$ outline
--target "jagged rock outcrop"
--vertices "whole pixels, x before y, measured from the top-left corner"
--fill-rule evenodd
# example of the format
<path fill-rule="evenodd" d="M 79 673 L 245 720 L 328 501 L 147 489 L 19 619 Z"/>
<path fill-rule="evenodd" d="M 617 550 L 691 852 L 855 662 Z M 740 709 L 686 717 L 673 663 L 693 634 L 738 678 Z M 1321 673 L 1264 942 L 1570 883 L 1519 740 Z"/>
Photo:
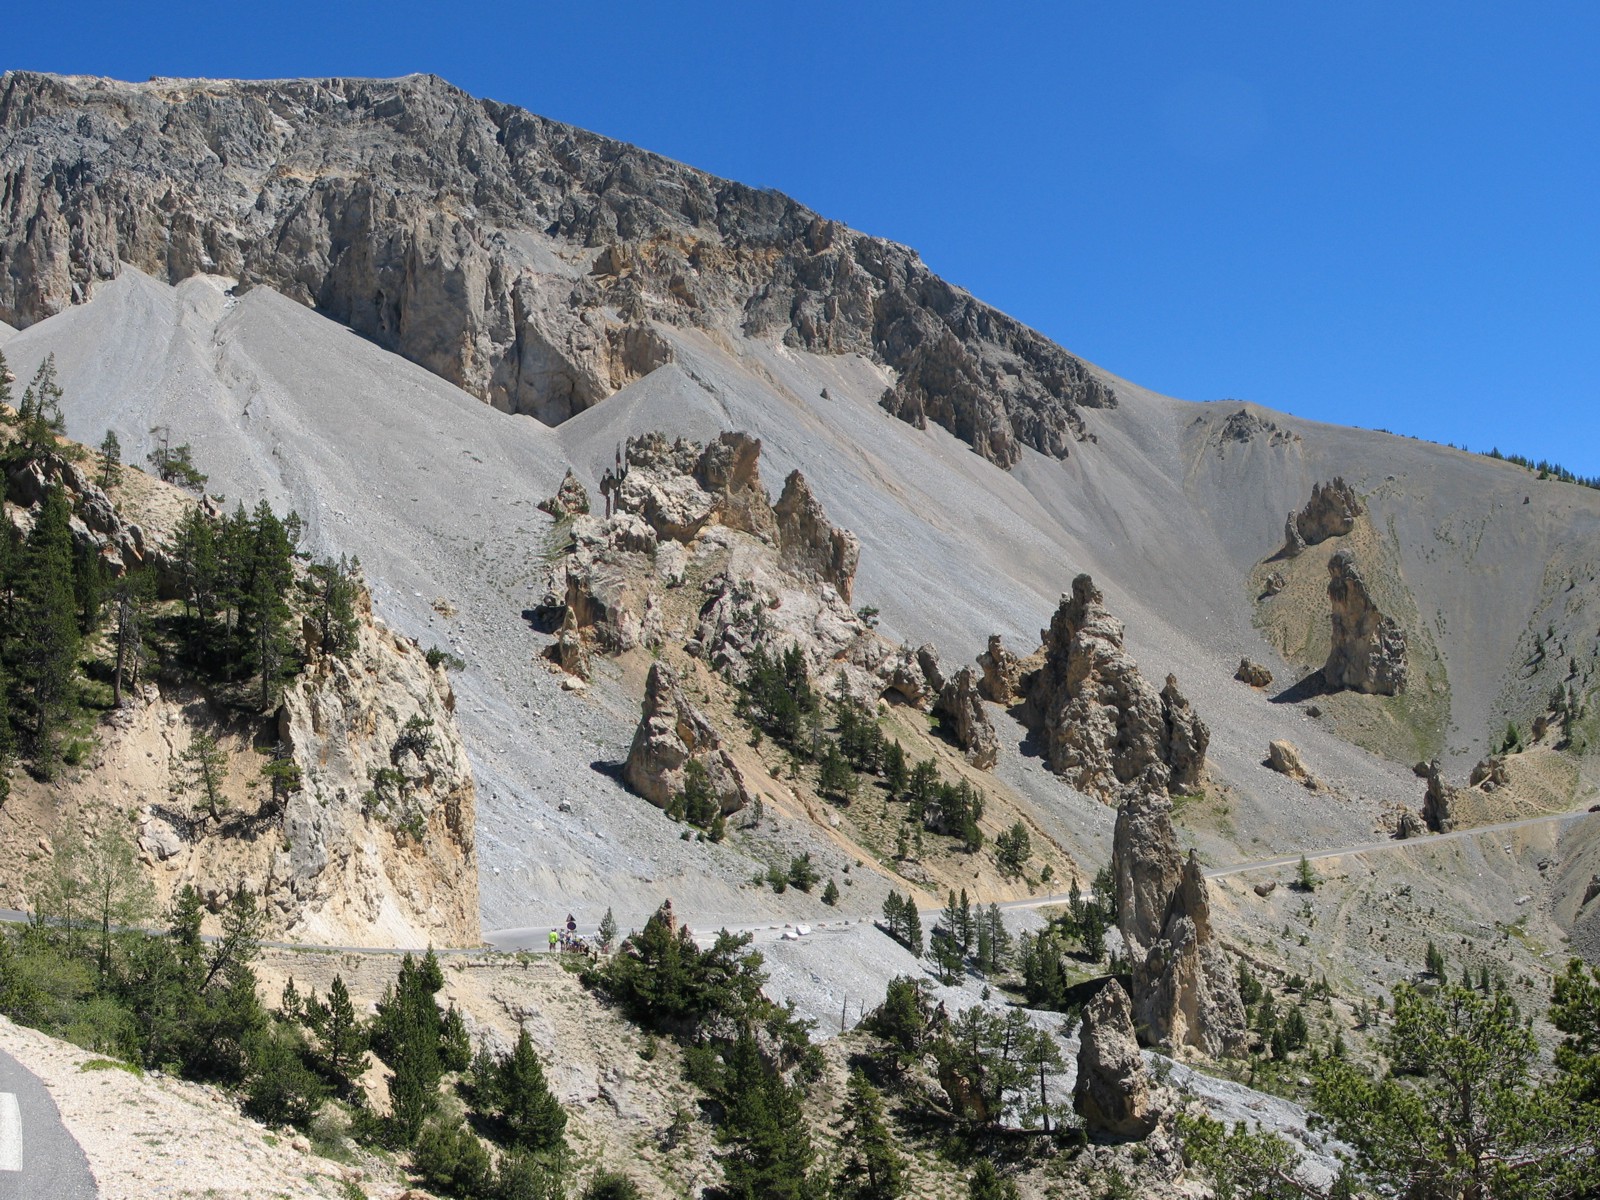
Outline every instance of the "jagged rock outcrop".
<path fill-rule="evenodd" d="M 648 675 L 642 713 L 623 770 L 623 779 L 633 790 L 662 809 L 683 789 L 686 766 L 695 759 L 704 766 L 712 792 L 724 815 L 739 811 L 750 799 L 741 773 L 728 752 L 721 748 L 719 736 L 708 718 L 690 701 L 673 669 L 660 660 L 653 664 Z"/>
<path fill-rule="evenodd" d="M 1090 1137 L 1132 1140 L 1146 1137 L 1156 1126 L 1161 1115 L 1152 1102 L 1152 1093 L 1137 1041 L 1129 996 L 1115 978 L 1096 993 L 1083 1011 L 1073 1104 Z"/>
<path fill-rule="evenodd" d="M 589 653 L 579 630 L 574 610 L 569 608 L 556 639 L 547 651 L 548 657 L 569 675 L 585 680 L 589 680 L 591 673 Z"/>
<path fill-rule="evenodd" d="M 1452 831 L 1455 826 L 1453 807 L 1458 790 L 1445 781 L 1440 764 L 1436 758 L 1430 762 L 1422 810 L 1422 819 L 1428 829 L 1439 834 Z"/>
<path fill-rule="evenodd" d="M 473 771 L 454 717 L 454 697 L 444 669 L 430 667 L 421 648 L 374 621 L 363 589 L 357 646 L 349 659 L 322 655 L 306 668 L 286 690 L 278 716 L 278 738 L 301 770 L 301 787 L 286 798 L 282 821 L 284 848 L 274 856 L 262 893 L 280 928 L 298 940 L 348 943 L 353 927 L 377 945 L 475 945 L 479 936 Z"/>
<path fill-rule="evenodd" d="M 1314 483 L 1311 497 L 1306 505 L 1295 518 L 1295 527 L 1304 545 L 1308 547 L 1351 532 L 1364 509 L 1353 488 L 1346 484 L 1342 477 L 1336 477 L 1327 483 Z"/>
<path fill-rule="evenodd" d="M 538 507 L 558 519 L 590 512 L 590 501 L 587 491 L 570 468 L 566 473 L 555 495 L 547 498 L 539 503 Z"/>
<path fill-rule="evenodd" d="M 151 563 L 159 569 L 165 565 L 165 555 L 147 544 L 142 528 L 125 520 L 105 492 L 67 457 L 58 453 L 48 453 L 14 466 L 5 480 L 4 500 L 21 511 L 16 514 L 23 527 L 28 527 L 52 488 L 63 488 L 73 511 L 69 523 L 76 548 L 98 557 L 111 577 L 119 577 L 130 568 Z"/>
<path fill-rule="evenodd" d="M 1042 658 L 1036 655 L 1026 659 L 1019 657 L 1004 647 L 1001 635 L 991 634 L 987 649 L 976 658 L 982 673 L 978 686 L 984 698 L 1008 708 L 1026 699 L 1024 678 L 1044 664 Z"/>
<path fill-rule="evenodd" d="M 985 709 L 971 668 L 964 667 L 944 683 L 934 707 L 934 712 L 945 719 L 956 741 L 972 765 L 980 769 L 992 769 L 998 758 L 999 739 Z"/>
<path fill-rule="evenodd" d="M 882 669 L 885 696 L 895 695 L 903 702 L 915 708 L 926 709 L 938 701 L 944 686 L 944 679 L 938 663 L 937 651 L 930 643 L 917 648 L 903 644 Z"/>
<path fill-rule="evenodd" d="M 1234 675 L 1234 679 L 1245 683 L 1254 688 L 1264 688 L 1270 685 L 1273 679 L 1272 672 L 1266 667 L 1247 658 L 1241 658 L 1239 666 Z"/>
<path fill-rule="evenodd" d="M 1299 530 L 1295 512 L 1290 512 L 1286 518 L 1285 527 L 1285 545 L 1280 553 L 1281 557 L 1288 558 L 1297 557 L 1306 550 L 1306 542 Z"/>
<path fill-rule="evenodd" d="M 1282 739 L 1272 741 L 1269 746 L 1266 764 L 1270 769 L 1301 783 L 1310 790 L 1319 790 L 1320 784 L 1305 765 L 1297 748 L 1291 743 Z"/>
<path fill-rule="evenodd" d="M 1026 446 L 1059 457 L 1088 437 L 1082 409 L 1116 407 L 1115 393 L 1088 366 L 1038 334 L 938 278 L 907 248 L 847 229 L 774 192 L 749 188 L 497 102 L 475 99 L 435 77 L 244 82 L 157 79 L 138 84 L 10 71 L 0 79 L 0 230 L 0 318 L 21 328 L 83 300 L 125 263 L 172 282 L 203 271 L 276 288 L 503 409 L 559 423 L 672 358 L 671 326 L 776 338 L 809 352 L 868 355 L 895 372 L 882 405 L 903 420 L 940 424 L 1004 467 Z"/>
<path fill-rule="evenodd" d="M 1399 840 L 1407 840 L 1421 835 L 1424 831 L 1424 826 L 1415 813 L 1408 809 L 1403 809 L 1397 819 L 1394 837 Z"/>
<path fill-rule="evenodd" d="M 1331 610 L 1332 646 L 1321 676 L 1329 689 L 1348 689 L 1368 694 L 1393 695 L 1404 691 L 1407 683 L 1406 636 L 1397 623 L 1379 610 L 1368 589 L 1351 550 L 1339 550 L 1329 558 L 1330 583 L 1328 589 Z"/>
<path fill-rule="evenodd" d="M 1468 777 L 1468 787 L 1479 787 L 1487 793 L 1510 785 L 1511 779 L 1506 755 L 1492 755 L 1476 763 Z"/>
<path fill-rule="evenodd" d="M 1028 700 L 1025 717 L 1039 734 L 1049 766 L 1077 788 L 1111 802 L 1129 785 L 1162 792 L 1192 788 L 1202 775 L 1210 733 L 1170 676 L 1159 693 L 1140 673 L 1136 663 L 1123 649 L 1123 626 L 1109 611 L 1089 575 L 1075 578 L 1071 595 L 1063 597 L 1049 629 L 1043 632 L 1042 665 L 1025 678 Z"/>
<path fill-rule="evenodd" d="M 777 524 L 779 545 L 784 565 L 797 572 L 808 572 L 819 581 L 833 586 L 847 604 L 851 601 L 854 576 L 859 562 L 860 544 L 855 534 L 833 526 L 801 473 L 797 469 L 787 477 L 783 491 L 773 510 Z"/>
<path fill-rule="evenodd" d="M 1314 484 L 1311 496 L 1305 507 L 1298 513 L 1291 512 L 1286 519 L 1284 548 L 1280 553 L 1282 557 L 1294 558 L 1309 547 L 1351 532 L 1357 520 L 1365 511 L 1354 490 L 1339 476 L 1328 482 Z"/>
<path fill-rule="evenodd" d="M 761 441 L 741 431 L 724 431 L 706 446 L 693 468 L 694 477 L 703 490 L 715 497 L 715 510 L 720 524 L 768 539 L 775 534 L 777 519 L 759 473 L 759 459 L 762 447 Z"/>
<path fill-rule="evenodd" d="M 1170 817 L 1171 805 L 1165 797 L 1134 792 L 1122 803 L 1114 830 L 1112 869 L 1117 890 L 1118 926 L 1127 946 L 1131 965 L 1133 1019 L 1141 1041 L 1178 1051 L 1192 1049 L 1214 1056 L 1239 1052 L 1245 1041 L 1244 1012 L 1232 966 L 1216 941 L 1210 920 L 1208 889 L 1199 863 L 1192 853 L 1185 859 L 1180 855 Z"/>
<path fill-rule="evenodd" d="M 1230 414 L 1210 439 L 1217 447 L 1219 456 L 1223 456 L 1231 446 L 1244 445 L 1254 441 L 1273 447 L 1298 443 L 1302 440 L 1299 435 L 1282 428 L 1274 422 L 1252 411 L 1247 407 L 1243 407 Z"/>

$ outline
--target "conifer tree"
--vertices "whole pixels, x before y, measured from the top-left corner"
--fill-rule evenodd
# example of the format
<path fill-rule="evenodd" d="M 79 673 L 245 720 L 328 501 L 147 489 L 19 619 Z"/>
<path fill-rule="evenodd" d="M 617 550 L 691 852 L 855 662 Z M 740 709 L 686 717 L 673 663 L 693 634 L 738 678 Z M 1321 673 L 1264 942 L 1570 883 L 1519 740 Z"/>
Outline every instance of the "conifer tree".
<path fill-rule="evenodd" d="M 123 473 L 120 441 L 114 430 L 108 429 L 99 448 L 102 458 L 102 466 L 98 484 L 104 491 L 121 484 Z"/>
<path fill-rule="evenodd" d="M 841 1200 L 895 1200 L 905 1194 L 905 1162 L 887 1125 L 882 1098 L 859 1068 L 850 1074 L 842 1116 L 842 1137 L 845 1160 L 836 1182 L 834 1194 Z"/>
<path fill-rule="evenodd" d="M 16 595 L 17 635 L 14 644 L 14 673 L 23 701 L 27 746 L 37 772 L 49 778 L 59 761 L 58 731 L 72 707 L 80 637 L 73 585 L 73 549 L 67 500 L 61 488 L 51 488 L 21 554 Z"/>
<path fill-rule="evenodd" d="M 535 1152 L 553 1151 L 563 1140 L 567 1116 L 559 1102 L 551 1092 L 527 1030 L 524 1026 L 512 1051 L 500 1059 L 497 1065 L 498 1116 L 505 1125 L 514 1144 Z"/>
<path fill-rule="evenodd" d="M 720 1139 L 730 1148 L 720 1158 L 725 1173 L 725 1195 L 742 1200 L 823 1200 L 827 1189 L 813 1169 L 814 1153 L 798 1087 L 788 1084 L 780 1074 L 767 1071 L 750 1030 L 745 1027 L 729 1054 L 723 1089 L 726 1117 Z"/>
<path fill-rule="evenodd" d="M 359 562 L 349 562 L 341 556 L 338 562 L 328 560 L 312 565 L 308 571 L 313 591 L 312 619 L 317 633 L 317 647 L 320 654 L 346 658 L 355 648 L 358 625 L 355 608 L 358 589 L 354 573 L 359 569 Z"/>
<path fill-rule="evenodd" d="M 124 683 L 136 684 L 145 660 L 145 633 L 149 610 L 155 595 L 154 576 L 147 570 L 128 571 L 117 582 L 111 595 L 116 626 L 113 671 L 113 707 L 121 707 Z"/>
<path fill-rule="evenodd" d="M 330 986 L 327 1001 L 321 1001 L 312 996 L 305 1005 L 306 1024 L 317 1039 L 318 1045 L 315 1055 L 319 1069 L 333 1081 L 341 1093 L 348 1094 L 355 1079 L 364 1069 L 370 1037 L 355 1011 L 342 975 L 336 974 Z"/>
<path fill-rule="evenodd" d="M 212 820 L 220 820 L 221 814 L 229 805 L 223 790 L 229 760 L 227 753 L 210 734 L 197 733 L 192 736 L 189 747 L 180 755 L 185 790 L 196 796 Z"/>

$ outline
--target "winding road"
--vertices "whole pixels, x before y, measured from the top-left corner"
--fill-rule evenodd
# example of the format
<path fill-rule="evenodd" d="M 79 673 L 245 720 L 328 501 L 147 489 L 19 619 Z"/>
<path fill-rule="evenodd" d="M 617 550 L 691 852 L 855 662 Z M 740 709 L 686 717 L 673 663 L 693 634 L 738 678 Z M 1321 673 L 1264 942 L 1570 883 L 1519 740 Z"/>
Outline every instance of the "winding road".
<path fill-rule="evenodd" d="M 0 1200 L 95 1200 L 100 1195 L 82 1149 L 63 1125 L 50 1094 L 41 1081 L 9 1055 L 0 1050 Z"/>

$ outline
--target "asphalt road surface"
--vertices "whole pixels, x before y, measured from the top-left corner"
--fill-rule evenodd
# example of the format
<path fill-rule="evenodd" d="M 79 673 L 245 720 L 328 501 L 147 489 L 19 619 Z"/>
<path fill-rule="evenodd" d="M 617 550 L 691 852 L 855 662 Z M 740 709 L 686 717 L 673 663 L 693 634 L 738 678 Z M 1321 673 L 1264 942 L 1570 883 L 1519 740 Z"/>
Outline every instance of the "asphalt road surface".
<path fill-rule="evenodd" d="M 9 1055 L 0 1050 L 0 1200 L 97 1200 L 99 1192 L 81 1149 L 62 1124 L 55 1105 L 42 1083 Z"/>

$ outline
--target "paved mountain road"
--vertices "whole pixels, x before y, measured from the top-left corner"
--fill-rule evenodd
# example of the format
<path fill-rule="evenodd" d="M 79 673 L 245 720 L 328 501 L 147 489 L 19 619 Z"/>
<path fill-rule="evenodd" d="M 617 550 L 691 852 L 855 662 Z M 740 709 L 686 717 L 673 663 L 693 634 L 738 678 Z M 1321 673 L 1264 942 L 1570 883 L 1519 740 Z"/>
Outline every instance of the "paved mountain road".
<path fill-rule="evenodd" d="M 1206 878 L 1216 879 L 1254 871 L 1297 867 L 1302 855 L 1310 862 L 1359 854 L 1419 848 L 1454 840 L 1483 836 L 1551 823 L 1568 824 L 1596 814 L 1582 810 L 1473 827 L 1438 835 L 1426 835 L 1406 840 L 1388 839 L 1332 848 L 1311 849 L 1205 869 Z M 487 949 L 439 949 L 440 956 L 470 956 L 493 952 L 546 951 L 548 933 L 554 924 L 536 925 L 484 932 Z M 408 952 L 405 948 L 320 945 L 267 941 L 264 947 L 340 953 L 374 953 L 399 955 Z M 787 926 L 769 920 L 751 924 L 729 923 L 711 919 L 696 922 L 706 930 L 726 929 L 733 933 L 779 931 Z M 1052 894 L 998 903 L 1001 911 L 1019 911 L 1067 903 L 1068 893 Z M 837 927 L 875 918 L 871 916 L 816 922 L 817 928 Z M 26 922 L 30 914 L 14 910 L 0 910 L 0 922 Z M 597 931 L 593 925 L 579 926 L 578 934 L 591 938 Z M 923 915 L 936 915 L 941 910 L 929 909 Z"/>
<path fill-rule="evenodd" d="M 8 1054 L 0 1050 L 0 1200 L 96 1200 L 100 1194 L 81 1148 L 62 1124 L 53 1100 L 42 1083 Z"/>
<path fill-rule="evenodd" d="M 1421 848 L 1448 841 L 1490 835 L 1522 828 L 1556 823 L 1567 824 L 1595 814 L 1583 810 L 1515 820 L 1403 840 L 1393 838 L 1333 848 L 1313 849 L 1205 869 L 1206 878 L 1216 879 L 1253 871 L 1297 867 L 1302 856 L 1310 862 L 1359 854 Z M 549 925 L 485 932 L 485 939 L 497 951 L 546 950 Z M 1063 904 L 1068 901 L 1068 893 L 1052 894 L 998 903 L 1001 911 L 1020 911 Z M 753 924 L 732 924 L 704 923 L 705 929 L 724 928 L 735 933 L 778 930 L 789 927 L 770 921 Z M 838 927 L 870 918 L 846 918 L 816 923 L 818 928 Z M 580 926 L 578 932 L 586 937 L 594 934 L 594 927 Z M 921 910 L 924 917 L 937 916 L 941 909 Z M 1082 894 L 1086 900 L 1092 895 L 1086 890 Z"/>
<path fill-rule="evenodd" d="M 1554 823 L 1567 824 L 1595 814 L 1585 810 L 1516 820 L 1462 829 L 1443 834 L 1428 835 L 1402 840 L 1392 838 L 1340 848 L 1297 852 L 1210 869 L 1204 872 L 1207 878 L 1221 878 L 1255 870 L 1297 866 L 1302 856 L 1309 862 L 1371 852 L 1409 848 L 1424 848 L 1442 842 L 1487 835 L 1523 828 Z"/>

